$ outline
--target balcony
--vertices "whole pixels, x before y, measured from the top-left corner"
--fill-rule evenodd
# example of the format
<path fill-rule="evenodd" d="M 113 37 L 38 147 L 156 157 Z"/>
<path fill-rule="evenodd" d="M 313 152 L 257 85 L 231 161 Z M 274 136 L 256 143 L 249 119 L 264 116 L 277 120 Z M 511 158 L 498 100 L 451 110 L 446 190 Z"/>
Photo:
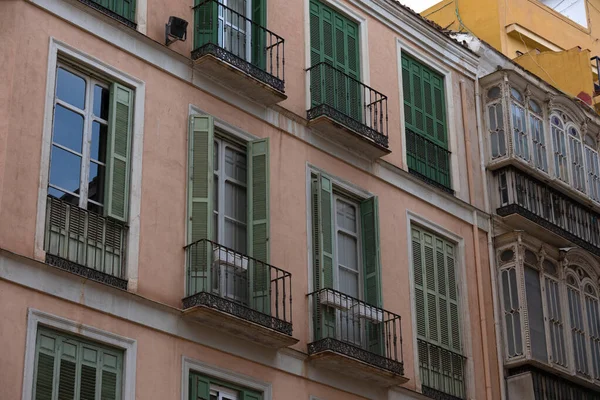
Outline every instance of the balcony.
<path fill-rule="evenodd" d="M 212 327 L 268 347 L 277 348 L 287 347 L 298 342 L 292 335 L 292 315 L 291 274 L 273 266 L 208 240 L 203 239 L 185 247 L 187 268 L 187 296 L 182 301 L 185 316 Z"/>
<path fill-rule="evenodd" d="M 462 355 L 420 339 L 418 339 L 419 375 L 421 379 L 423 394 L 433 399 L 448 400 L 466 399 L 465 382 L 465 364 L 466 358 Z"/>
<path fill-rule="evenodd" d="M 378 158 L 390 153 L 388 142 L 388 120 L 387 97 L 350 76 L 326 63 L 318 63 L 307 70 L 310 84 L 311 107 L 307 113 L 309 126 L 320 132 L 326 137 L 372 159 Z"/>
<path fill-rule="evenodd" d="M 191 56 L 197 69 L 202 73 L 241 94 L 264 105 L 271 105 L 286 99 L 284 87 L 284 66 L 285 62 L 284 39 L 248 18 L 237 10 L 228 7 L 216 0 L 208 0 L 194 6 L 194 49 Z"/>
<path fill-rule="evenodd" d="M 600 215 L 583 205 L 546 184 L 513 167 L 506 167 L 495 171 L 499 196 L 497 214 L 510 219 L 517 225 L 521 224 L 520 220 L 512 217 L 517 216 L 531 221 L 594 254 L 600 257 Z M 527 225 L 520 228 L 527 230 Z"/>
<path fill-rule="evenodd" d="M 454 194 L 451 184 L 450 161 L 451 153 L 447 149 L 406 127 L 407 164 L 408 162 L 409 172 L 428 183 L 441 189 L 451 194 Z"/>
<path fill-rule="evenodd" d="M 89 279 L 127 290 L 127 281 L 125 277 L 125 248 L 127 228 L 124 224 L 78 207 L 66 201 L 52 197 L 47 197 L 44 249 L 46 253 L 46 263 Z"/>
<path fill-rule="evenodd" d="M 137 25 L 135 22 L 135 0 L 123 0 L 119 1 L 99 0 L 79 0 L 79 2 L 89 6 L 106 15 L 134 29 L 137 29 Z"/>
<path fill-rule="evenodd" d="M 512 369 L 508 371 L 507 385 L 508 397 L 512 399 L 551 400 L 573 399 L 588 400 L 595 400 L 600 398 L 600 392 L 579 384 L 570 381 L 562 377 L 531 366 L 523 366 Z"/>
<path fill-rule="evenodd" d="M 404 377 L 402 350 L 401 317 L 397 315 L 354 298 L 332 289 L 323 289 L 308 295 L 312 309 L 314 341 L 308 344 L 308 352 L 311 360 L 315 365 L 334 370 L 352 377 L 385 386 L 399 385 L 409 380 Z"/>

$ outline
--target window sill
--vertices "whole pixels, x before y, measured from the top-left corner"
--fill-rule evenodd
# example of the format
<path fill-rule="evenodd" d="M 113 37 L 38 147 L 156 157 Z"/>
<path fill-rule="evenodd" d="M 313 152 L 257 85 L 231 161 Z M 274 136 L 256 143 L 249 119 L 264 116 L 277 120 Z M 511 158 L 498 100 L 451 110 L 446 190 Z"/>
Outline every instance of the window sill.
<path fill-rule="evenodd" d="M 414 170 L 409 168 L 409 173 L 414 176 L 430 185 L 435 187 L 453 196 L 455 195 L 455 191 L 452 189 L 444 185 L 439 183 L 432 179 L 427 177 L 424 175 Z"/>

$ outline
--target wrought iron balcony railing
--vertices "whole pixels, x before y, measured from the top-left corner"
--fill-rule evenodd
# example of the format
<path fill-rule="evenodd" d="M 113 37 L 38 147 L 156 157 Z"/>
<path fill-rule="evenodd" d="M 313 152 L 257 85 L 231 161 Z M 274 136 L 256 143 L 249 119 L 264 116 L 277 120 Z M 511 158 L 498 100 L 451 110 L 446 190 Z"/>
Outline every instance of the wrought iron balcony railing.
<path fill-rule="evenodd" d="M 406 127 L 407 160 L 409 171 L 429 183 L 439 188 L 452 194 L 454 193 L 451 186 L 450 160 L 451 154 L 447 149 Z"/>
<path fill-rule="evenodd" d="M 327 63 L 323 62 L 315 65 L 308 69 L 310 86 L 311 106 L 307 113 L 307 119 L 311 120 L 324 115 L 329 117 L 348 128 L 373 141 L 380 146 L 388 148 L 388 118 L 387 97 L 356 79 Z"/>
<path fill-rule="evenodd" d="M 332 351 L 399 375 L 404 375 L 402 344 L 401 321 L 400 316 L 357 299 L 332 289 L 322 289 L 308 295 L 312 306 L 314 341 L 308 344 L 309 355 L 325 351 Z"/>
<path fill-rule="evenodd" d="M 291 277 L 290 273 L 206 239 L 202 239 L 185 247 L 187 267 L 187 296 L 183 301 L 183 308 L 187 309 L 198 305 L 207 306 L 291 336 L 292 332 L 292 310 Z"/>
<path fill-rule="evenodd" d="M 46 263 L 91 279 L 112 285 L 122 289 L 127 289 L 127 282 L 125 278 L 126 239 L 127 227 L 122 223 L 78 207 L 78 206 L 54 197 L 47 197 L 45 239 Z"/>
<path fill-rule="evenodd" d="M 465 383 L 465 364 L 466 358 L 460 354 L 439 346 L 433 344 L 418 338 L 419 375 L 421 380 L 423 394 L 435 399 L 448 400 L 462 399 L 466 398 Z"/>
<path fill-rule="evenodd" d="M 135 22 L 135 6 L 136 0 L 79 0 L 80 2 L 89 6 L 121 22 L 134 29 L 138 26 Z"/>
<path fill-rule="evenodd" d="M 503 216 L 514 214 L 519 214 L 587 250 L 600 256 L 600 215 L 582 204 L 544 183 L 513 167 L 507 167 L 496 171 L 500 206 L 497 210 L 498 215 Z"/>
<path fill-rule="evenodd" d="M 192 53 L 192 59 L 196 60 L 205 55 L 210 54 L 228 63 L 253 77 L 283 93 L 285 89 L 285 75 L 284 71 L 285 61 L 284 39 L 249 18 L 245 9 L 233 9 L 215 0 L 205 0 L 194 7 L 194 49 Z M 239 2 L 245 8 L 246 2 Z"/>

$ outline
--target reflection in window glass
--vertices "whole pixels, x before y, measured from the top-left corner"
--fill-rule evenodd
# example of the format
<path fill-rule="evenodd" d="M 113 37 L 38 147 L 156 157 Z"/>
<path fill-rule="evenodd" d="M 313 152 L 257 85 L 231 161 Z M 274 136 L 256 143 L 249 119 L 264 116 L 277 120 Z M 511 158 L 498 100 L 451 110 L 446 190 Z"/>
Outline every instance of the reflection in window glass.
<path fill-rule="evenodd" d="M 65 147 L 78 153 L 82 153 L 83 134 L 84 124 L 84 117 L 58 104 L 55 109 L 53 132 L 53 141 L 54 143 Z"/>
<path fill-rule="evenodd" d="M 99 85 L 95 85 L 94 88 L 94 100 L 93 98 L 94 115 L 105 120 L 108 120 L 109 102 L 109 90 Z"/>
<path fill-rule="evenodd" d="M 79 195 L 81 163 L 81 157 L 77 155 L 55 146 L 53 146 L 51 152 L 51 159 L 50 176 L 49 181 L 52 186 L 58 189 L 75 194 Z"/>
<path fill-rule="evenodd" d="M 56 95 L 57 99 L 64 101 L 69 104 L 82 110 L 85 108 L 85 103 L 86 81 L 81 77 L 73 73 L 62 68 L 58 68 L 57 72 Z"/>

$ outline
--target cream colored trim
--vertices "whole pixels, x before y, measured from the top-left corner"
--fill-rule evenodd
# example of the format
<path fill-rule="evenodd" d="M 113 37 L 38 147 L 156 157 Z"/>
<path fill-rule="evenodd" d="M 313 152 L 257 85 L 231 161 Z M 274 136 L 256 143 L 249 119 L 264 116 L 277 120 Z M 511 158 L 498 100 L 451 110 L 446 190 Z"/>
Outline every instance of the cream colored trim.
<path fill-rule="evenodd" d="M 124 356 L 122 395 L 123 400 L 135 400 L 136 376 L 136 364 L 137 344 L 136 340 L 124 337 L 93 327 L 81 324 L 77 322 L 37 310 L 29 308 L 28 312 L 23 385 L 22 396 L 22 400 L 31 400 L 34 380 L 34 372 L 36 341 L 38 326 L 41 325 L 87 338 L 110 346 L 119 348 L 124 350 Z"/>
<path fill-rule="evenodd" d="M 516 34 L 525 37 L 530 40 L 535 42 L 552 51 L 557 52 L 563 51 L 564 49 L 557 45 L 536 34 L 530 30 L 516 23 L 506 26 L 506 33 L 509 35 L 514 32 Z"/>
<path fill-rule="evenodd" d="M 473 342 L 471 334 L 471 316 L 469 310 L 469 305 L 468 286 L 469 276 L 466 269 L 466 259 L 465 240 L 461 237 L 445 228 L 432 222 L 426 218 L 407 209 L 406 213 L 407 219 L 407 244 L 409 264 L 409 268 L 411 321 L 412 345 L 414 349 L 418 349 L 417 334 L 416 314 L 414 310 L 415 299 L 414 288 L 414 274 L 412 262 L 413 257 L 412 250 L 412 234 L 411 229 L 413 225 L 418 225 L 456 244 L 456 249 L 457 271 L 457 283 L 459 286 L 459 302 L 461 323 L 460 326 L 460 331 L 463 347 L 463 356 L 467 357 L 466 376 L 465 382 L 467 398 L 475 398 L 475 391 L 473 349 Z M 418 356 L 415 350 L 414 364 L 415 378 L 415 384 L 418 391 L 422 390 L 422 383 L 419 374 L 419 363 Z"/>
<path fill-rule="evenodd" d="M 45 259 L 44 240 L 46 209 L 46 202 L 49 173 L 53 118 L 56 69 L 59 57 L 63 57 L 94 70 L 110 79 L 121 82 L 135 90 L 135 98 L 133 116 L 133 128 L 130 199 L 127 243 L 128 247 L 126 270 L 129 290 L 133 292 L 137 291 L 138 275 L 141 194 L 144 116 L 145 90 L 145 83 L 63 42 L 51 37 L 50 42 L 47 76 L 46 99 L 42 136 L 40 180 L 39 182 L 34 255 L 36 259 L 41 260 Z"/>
<path fill-rule="evenodd" d="M 459 164 L 460 163 L 459 152 L 459 140 L 457 132 L 464 130 L 456 130 L 457 117 L 454 102 L 455 94 L 453 90 L 454 86 L 452 73 L 448 66 L 444 65 L 443 59 L 435 59 L 398 36 L 396 40 L 397 54 L 400 109 L 402 140 L 403 154 L 402 152 L 403 165 L 408 169 L 407 163 L 406 146 L 406 134 L 405 127 L 403 83 L 401 57 L 403 52 L 405 52 L 428 67 L 444 76 L 445 95 L 447 124 L 447 130 L 449 149 L 451 153 L 451 161 L 452 171 L 451 180 L 453 189 L 458 195 L 461 191 L 461 184 Z"/>
<path fill-rule="evenodd" d="M 213 366 L 197 360 L 183 356 L 182 359 L 182 400 L 189 400 L 189 379 L 190 371 L 192 371 L 218 379 L 226 383 L 230 383 L 254 390 L 262 393 L 262 400 L 272 400 L 272 385 L 270 384 L 236 372 Z"/>

